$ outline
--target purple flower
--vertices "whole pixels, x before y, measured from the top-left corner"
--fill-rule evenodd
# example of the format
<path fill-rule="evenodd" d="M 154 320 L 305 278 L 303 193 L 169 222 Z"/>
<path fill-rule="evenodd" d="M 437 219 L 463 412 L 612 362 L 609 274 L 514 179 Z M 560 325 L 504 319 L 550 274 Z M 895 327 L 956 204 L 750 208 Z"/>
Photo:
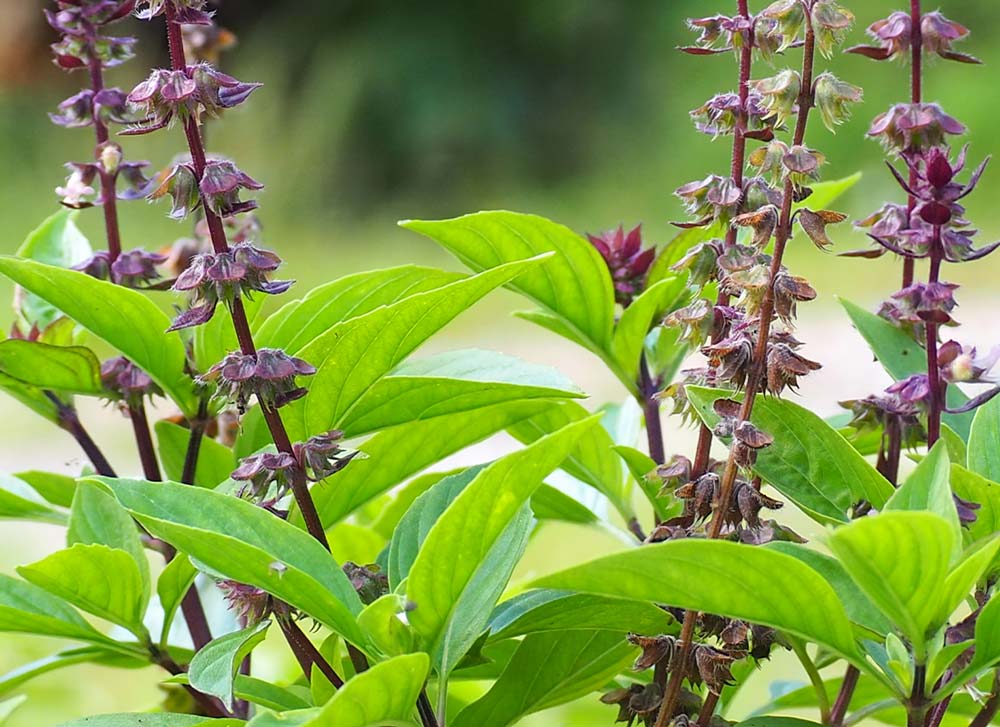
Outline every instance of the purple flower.
<path fill-rule="evenodd" d="M 106 251 L 99 251 L 84 261 L 72 267 L 73 270 L 79 271 L 98 279 L 103 280 L 109 280 L 111 276 L 111 267 L 110 254 Z"/>
<path fill-rule="evenodd" d="M 954 292 L 959 286 L 955 284 L 937 282 L 933 283 L 917 282 L 893 294 L 889 301 L 884 302 L 879 311 L 879 315 L 897 324 L 904 323 L 913 323 L 920 324 L 928 322 L 940 324 L 952 323 L 951 313 L 957 304 L 954 298 Z"/>
<path fill-rule="evenodd" d="M 238 618 L 248 626 L 257 624 L 267 617 L 271 610 L 271 596 L 261 589 L 231 580 L 218 580 L 217 584 L 228 604 L 231 611 L 235 612 Z"/>
<path fill-rule="evenodd" d="M 169 330 L 174 330 L 204 323 L 212 317 L 216 305 L 221 301 L 230 306 L 241 296 L 251 297 L 253 293 L 279 294 L 288 290 L 295 281 L 270 281 L 269 276 L 280 264 L 280 258 L 273 252 L 258 249 L 249 243 L 240 243 L 225 253 L 205 253 L 194 256 L 172 286 L 174 291 L 191 293 L 191 308 L 176 319 Z"/>
<path fill-rule="evenodd" d="M 715 220 L 728 220 L 736 213 L 739 203 L 743 197 L 743 190 L 735 184 L 733 178 L 710 175 L 704 179 L 683 185 L 675 191 L 675 195 L 682 200 L 688 213 L 700 219 L 695 223 L 691 223 L 692 226 L 704 226 Z"/>
<path fill-rule="evenodd" d="M 101 366 L 101 381 L 107 396 L 113 400 L 122 401 L 131 408 L 138 408 L 142 403 L 143 397 L 162 396 L 162 389 L 152 381 L 151 377 L 123 356 L 104 361 Z"/>
<path fill-rule="evenodd" d="M 93 91 L 88 88 L 61 102 L 58 107 L 58 113 L 48 115 L 55 124 L 68 128 L 78 128 L 94 125 L 94 114 Z"/>
<path fill-rule="evenodd" d="M 747 99 L 746 108 L 742 105 L 738 94 L 730 93 L 716 95 L 699 108 L 689 112 L 699 132 L 715 137 L 732 134 L 736 128 L 743 128 L 747 136 L 758 140 L 767 141 L 773 138 L 772 124 L 767 120 L 767 109 L 763 106 L 760 94 L 752 92 Z"/>
<path fill-rule="evenodd" d="M 655 248 L 643 248 L 640 224 L 626 234 L 621 224 L 616 230 L 607 231 L 597 236 L 587 234 L 588 239 L 601 255 L 609 269 L 614 287 L 616 302 L 627 307 L 644 288 L 646 276 L 656 254 Z"/>
<path fill-rule="evenodd" d="M 147 252 L 138 248 L 121 254 L 111 265 L 112 279 L 117 283 L 126 287 L 135 288 L 143 287 L 148 283 L 161 278 L 156 266 L 163 264 L 166 260 L 165 256 L 159 254 Z"/>
<path fill-rule="evenodd" d="M 211 24 L 213 13 L 205 10 L 206 0 L 139 0 L 136 15 L 139 19 L 148 20 L 165 13 L 169 4 L 173 14 L 173 22 L 180 24 L 189 24 L 206 25 Z"/>
<path fill-rule="evenodd" d="M 207 164 L 199 186 L 201 194 L 207 207 L 220 216 L 227 216 L 251 211 L 257 207 L 256 201 L 240 201 L 239 196 L 240 189 L 259 190 L 264 186 L 245 173 L 228 160 L 215 160 Z"/>
<path fill-rule="evenodd" d="M 296 443 L 293 447 L 293 451 L 301 469 L 309 479 L 318 482 L 342 470 L 360 452 L 343 449 L 340 445 L 343 435 L 342 431 L 334 430 L 312 437 L 304 442 Z"/>
<path fill-rule="evenodd" d="M 965 133 L 965 127 L 955 119 L 944 112 L 937 103 L 920 103 L 918 104 L 897 104 L 875 118 L 868 132 L 868 136 L 880 139 L 885 147 L 896 152 L 913 151 L 920 151 L 945 144 L 947 135 L 959 135 Z"/>
<path fill-rule="evenodd" d="M 924 408 L 929 403 L 931 392 L 928 376 L 924 374 L 916 374 L 893 384 L 886 389 L 886 393 L 893 394 L 904 404 Z"/>
<path fill-rule="evenodd" d="M 1000 360 L 1000 346 L 993 347 L 986 355 L 980 356 L 977 351 L 976 347 L 964 346 L 953 340 L 941 345 L 938 352 L 938 361 L 943 379 L 950 383 L 993 383 L 993 379 L 986 376 Z"/>
<path fill-rule="evenodd" d="M 244 458 L 230 476 L 235 481 L 244 483 L 237 491 L 237 496 L 242 498 L 267 499 L 273 501 L 280 500 L 286 493 L 298 465 L 295 458 L 291 455 L 283 452 L 272 453 L 264 452 Z M 275 490 L 270 491 L 273 483 Z"/>
<path fill-rule="evenodd" d="M 264 348 L 257 351 L 256 355 L 232 352 L 197 379 L 202 384 L 216 383 L 219 395 L 235 402 L 239 411 L 243 413 L 251 396 L 256 395 L 263 407 L 278 408 L 305 395 L 306 390 L 296 385 L 296 377 L 314 375 L 317 369 L 301 359 L 289 356 L 280 350 Z"/>

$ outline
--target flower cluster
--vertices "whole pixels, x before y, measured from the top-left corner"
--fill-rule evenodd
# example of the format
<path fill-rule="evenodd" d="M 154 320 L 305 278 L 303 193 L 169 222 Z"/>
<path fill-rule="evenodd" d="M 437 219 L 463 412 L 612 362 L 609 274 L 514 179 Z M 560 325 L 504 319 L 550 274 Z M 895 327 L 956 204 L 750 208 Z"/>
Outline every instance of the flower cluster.
<path fill-rule="evenodd" d="M 150 376 L 124 357 L 119 357 L 103 361 L 100 371 L 101 382 L 106 397 L 112 401 L 120 402 L 126 407 L 132 409 L 139 409 L 146 397 L 162 396 L 163 392 Z"/>
<path fill-rule="evenodd" d="M 228 252 L 198 254 L 193 257 L 174 282 L 173 290 L 190 294 L 191 306 L 177 316 L 169 330 L 177 330 L 205 323 L 213 317 L 217 304 L 221 301 L 231 307 L 237 298 L 250 297 L 255 291 L 273 295 L 283 293 L 291 287 L 294 281 L 271 281 L 268 276 L 280 266 L 281 260 L 275 253 L 259 249 L 247 242 L 236 244 Z"/>
<path fill-rule="evenodd" d="M 301 359 L 290 356 L 278 349 L 262 348 L 254 354 L 231 352 L 197 379 L 201 384 L 215 384 L 220 395 L 235 404 L 241 413 L 245 412 L 248 401 L 254 394 L 263 406 L 270 408 L 278 408 L 306 395 L 306 389 L 297 385 L 296 377 L 314 375 L 317 369 Z"/>
<path fill-rule="evenodd" d="M 237 491 L 238 496 L 256 500 L 265 506 L 272 507 L 286 495 L 294 477 L 300 476 L 314 482 L 318 482 L 340 471 L 359 453 L 355 450 L 347 450 L 340 446 L 342 432 L 334 430 L 295 444 L 291 454 L 284 452 L 263 452 L 242 459 L 237 469 L 230 476 L 235 481 L 243 483 Z"/>
<path fill-rule="evenodd" d="M 907 53 L 912 49 L 913 25 L 910 14 L 900 11 L 896 11 L 870 25 L 867 31 L 870 37 L 875 41 L 876 45 L 860 45 L 847 49 L 847 52 L 856 53 L 875 60 L 888 60 Z M 969 36 L 969 30 L 960 24 L 948 19 L 938 11 L 922 14 L 920 28 L 923 48 L 946 59 L 966 63 L 981 63 L 973 56 L 955 51 L 953 45 Z"/>
<path fill-rule="evenodd" d="M 626 308 L 636 296 L 643 291 L 648 271 L 655 257 L 655 247 L 644 248 L 641 233 L 641 226 L 637 226 L 626 234 L 621 225 L 615 230 L 606 232 L 598 236 L 588 235 L 589 240 L 603 258 L 612 277 L 617 302 Z"/>

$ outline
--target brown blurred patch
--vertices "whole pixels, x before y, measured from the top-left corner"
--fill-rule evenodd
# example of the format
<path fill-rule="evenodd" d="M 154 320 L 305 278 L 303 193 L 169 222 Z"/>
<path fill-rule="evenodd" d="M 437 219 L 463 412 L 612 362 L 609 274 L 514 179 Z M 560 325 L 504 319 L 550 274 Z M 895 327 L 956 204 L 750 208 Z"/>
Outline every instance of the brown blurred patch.
<path fill-rule="evenodd" d="M 45 26 L 41 8 L 42 4 L 31 0 L 0 0 L 0 71 L 0 88 L 26 84 L 38 76 L 37 60 L 46 53 L 46 43 L 44 33 Z"/>

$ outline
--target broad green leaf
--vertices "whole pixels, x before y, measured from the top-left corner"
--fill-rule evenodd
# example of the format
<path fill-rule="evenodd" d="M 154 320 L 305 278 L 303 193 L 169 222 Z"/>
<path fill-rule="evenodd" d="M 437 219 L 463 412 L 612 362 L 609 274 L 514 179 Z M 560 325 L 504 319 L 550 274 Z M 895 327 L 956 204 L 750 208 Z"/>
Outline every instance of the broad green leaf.
<path fill-rule="evenodd" d="M 617 444 L 613 449 L 623 461 L 634 479 L 654 509 L 658 521 L 664 521 L 676 514 L 677 500 L 672 494 L 659 495 L 664 482 L 656 475 L 657 463 L 645 453 L 631 447 Z"/>
<path fill-rule="evenodd" d="M 300 709 L 282 712 L 276 712 L 262 711 L 258 713 L 247 723 L 247 727 L 302 727 L 316 716 L 321 711 L 317 708 L 310 709 Z"/>
<path fill-rule="evenodd" d="M 856 662 L 859 658 L 848 617 L 836 593 L 820 574 L 796 558 L 773 550 L 724 541 L 690 539 L 665 542 L 608 556 L 539 579 L 533 587 L 568 590 L 657 603 L 702 611 L 771 626 L 822 645 Z M 706 578 L 707 573 L 720 574 L 720 577 Z"/>
<path fill-rule="evenodd" d="M 363 649 L 368 642 L 357 626 L 356 617 L 362 607 L 359 598 L 344 573 L 326 550 L 304 531 L 250 503 L 221 493 L 174 483 L 150 483 L 134 480 L 97 478 L 112 491 L 125 508 L 151 532 L 221 575 L 262 589 L 295 606 Z"/>
<path fill-rule="evenodd" d="M 517 422 L 539 413 L 550 405 L 544 402 L 528 401 L 496 405 L 475 411 L 461 413 L 428 421 L 401 425 L 376 434 L 357 448 L 369 458 L 353 460 L 348 467 L 313 488 L 312 495 L 324 526 L 329 527 L 369 501 L 425 468 L 466 447 L 490 436 Z"/>
<path fill-rule="evenodd" d="M 238 350 L 239 346 L 231 313 L 226 305 L 218 305 L 212 318 L 207 323 L 194 327 L 191 342 L 195 368 L 201 372 L 206 371 L 221 360 L 231 351 Z M 261 295 L 253 298 L 241 297 L 245 314 L 252 327 L 255 320 L 259 315 L 266 296 Z"/>
<path fill-rule="evenodd" d="M 514 316 L 542 327 L 592 352 L 604 361 L 621 381 L 629 378 L 619 369 L 617 364 L 611 356 L 594 342 L 586 337 L 569 323 L 555 314 L 549 313 L 543 310 L 532 310 L 528 311 L 516 311 Z"/>
<path fill-rule="evenodd" d="M 621 461 L 614 450 L 615 442 L 609 433 L 602 427 L 592 427 L 583 435 L 562 464 L 561 469 L 604 494 L 621 514 L 626 521 L 634 517 L 634 511 L 624 477 Z M 507 428 L 513 437 L 524 443 L 532 443 L 544 436 L 560 430 L 570 424 L 587 419 L 592 415 L 581 405 L 575 402 L 560 402 L 550 406 L 532 418 L 521 421 Z"/>
<path fill-rule="evenodd" d="M 469 350 L 439 354 L 426 359 L 405 362 L 390 374 L 376 383 L 361 398 L 340 426 L 347 436 L 356 436 L 399 424 L 477 409 L 494 404 L 517 400 L 579 398 L 585 396 L 572 382 L 553 368 L 525 362 L 513 357 L 489 351 Z"/>
<path fill-rule="evenodd" d="M 897 511 L 862 519 L 833 531 L 827 540 L 830 548 L 859 587 L 911 641 L 918 651 L 923 649 L 924 640 L 942 624 L 934 621 L 942 600 L 941 590 L 948 573 L 954 539 L 951 526 L 944 518 L 932 513 Z"/>
<path fill-rule="evenodd" d="M 350 679 L 319 712 L 314 718 L 304 723 L 302 727 L 408 727 L 419 724 L 415 721 L 415 703 L 424 685 L 429 669 L 429 660 L 425 654 L 410 654 L 396 657 L 374 665 L 366 671 Z"/>
<path fill-rule="evenodd" d="M 738 723 L 734 727 L 819 727 L 819 723 L 798 718 L 778 716 L 761 716 L 757 717 L 753 717 Z"/>
<path fill-rule="evenodd" d="M 94 615 L 126 628 L 141 640 L 145 634 L 143 619 L 149 598 L 148 583 L 144 582 L 138 566 L 130 553 L 100 544 L 84 544 L 78 543 L 67 549 L 58 551 L 35 563 L 17 568 L 17 572 L 26 580 Z"/>
<path fill-rule="evenodd" d="M 593 631 L 566 631 L 530 635 L 521 642 L 504 672 L 485 695 L 462 710 L 453 722 L 454 727 L 504 727 L 516 723 L 521 717 L 571 701 L 603 687 L 635 657 L 637 650 L 626 641 L 623 632 Z"/>
<path fill-rule="evenodd" d="M 855 327 L 867 343 L 882 366 L 893 379 L 901 380 L 915 374 L 926 373 L 926 352 L 906 332 L 880 317 L 845 299 L 839 299 Z M 942 420 L 965 440 L 969 438 L 973 415 L 972 411 L 961 414 L 944 414 Z M 968 399 L 957 386 L 950 386 L 948 392 L 948 404 L 954 407 L 966 403 Z"/>
<path fill-rule="evenodd" d="M 388 541 L 392 539 L 399 523 L 418 497 L 428 490 L 445 477 L 458 473 L 463 470 L 455 470 L 448 472 L 438 472 L 430 473 L 413 478 L 393 493 L 388 501 L 378 509 L 378 514 L 371 526 L 373 530 Z"/>
<path fill-rule="evenodd" d="M 109 639 L 95 629 L 74 609 L 63 600 L 36 586 L 0 573 L 0 631 L 28 633 L 79 640 L 101 644 L 109 644 Z"/>
<path fill-rule="evenodd" d="M 531 498 L 531 508 L 536 518 L 540 520 L 555 520 L 584 525 L 593 524 L 599 522 L 598 516 L 590 509 L 572 497 L 549 485 L 543 483 Z"/>
<path fill-rule="evenodd" d="M 55 402 L 50 399 L 46 392 L 36 387 L 27 385 L 0 372 L 0 390 L 32 411 L 54 424 L 60 425 L 59 410 Z"/>
<path fill-rule="evenodd" d="M 234 719 L 212 719 L 197 715 L 168 713 L 118 713 L 85 717 L 80 719 L 62 723 L 57 727 L 238 727 L 245 724 L 242 720 Z"/>
<path fill-rule="evenodd" d="M 16 252 L 19 257 L 63 268 L 69 268 L 86 260 L 92 253 L 90 243 L 74 222 L 80 212 L 62 209 L 49 217 L 37 228 L 31 232 Z M 48 301 L 29 290 L 19 304 L 21 316 L 28 329 L 35 325 L 40 330 L 46 329 L 60 317 L 59 310 Z"/>
<path fill-rule="evenodd" d="M 399 594 L 389 593 L 377 599 L 366 607 L 358 617 L 359 624 L 371 637 L 373 642 L 382 653 L 388 656 L 396 656 L 413 651 L 413 634 L 398 616 L 406 610 L 405 600 Z"/>
<path fill-rule="evenodd" d="M 32 488 L 48 502 L 61 507 L 70 507 L 76 490 L 76 479 L 70 476 L 36 470 L 31 470 L 15 474 L 18 479 L 29 484 Z"/>
<path fill-rule="evenodd" d="M 405 358 L 430 337 L 488 293 L 543 262 L 540 257 L 510 263 L 427 292 L 413 295 L 398 302 L 333 326 L 302 349 L 299 355 L 316 367 L 317 372 L 310 382 L 310 395 L 301 407 L 307 433 L 316 433 L 338 427 L 370 387 L 401 363 Z"/>
<path fill-rule="evenodd" d="M 436 241 L 473 270 L 480 271 L 542 253 L 556 253 L 544 265 L 523 275 L 509 286 L 559 317 L 583 338 L 591 341 L 600 349 L 607 350 L 611 341 L 615 303 L 611 278 L 605 261 L 590 243 L 570 229 L 540 217 L 503 211 L 490 211 L 442 221 L 405 221 L 400 225 L 425 235 Z"/>
<path fill-rule="evenodd" d="M 962 532 L 950 485 L 950 463 L 945 443 L 940 440 L 921 461 L 903 484 L 893 494 L 885 504 L 884 511 L 921 511 L 932 512 L 942 517 L 951 525 L 953 536 L 953 555 L 957 555 L 962 549 Z"/>
<path fill-rule="evenodd" d="M 892 629 L 892 624 L 850 577 L 845 569 L 836 559 L 798 543 L 780 542 L 771 542 L 765 547 L 794 557 L 808 565 L 825 579 L 838 595 L 850 620 L 856 624 L 874 633 L 881 639 Z"/>
<path fill-rule="evenodd" d="M 243 658 L 264 640 L 270 621 L 265 621 L 234 632 L 215 638 L 196 653 L 189 666 L 188 671 L 191 686 L 203 693 L 217 697 L 231 710 L 233 706 L 234 681 Z"/>
<path fill-rule="evenodd" d="M 839 179 L 820 182 L 810 185 L 811 194 L 801 202 L 796 207 L 807 207 L 813 210 L 825 209 L 835 202 L 858 183 L 863 176 L 861 172 L 857 172 L 849 176 Z"/>
<path fill-rule="evenodd" d="M 10 717 L 18 707 L 28 699 L 27 695 L 19 695 L 8 699 L 0 701 L 0 725 L 6 724 Z"/>
<path fill-rule="evenodd" d="M 600 595 L 541 589 L 526 592 L 501 603 L 495 608 L 490 620 L 490 642 L 534 633 L 572 630 L 624 632 L 631 631 L 646 634 L 672 633 L 677 630 L 677 623 L 670 614 L 653 604 Z"/>
<path fill-rule="evenodd" d="M 1000 597 L 994 595 L 981 610 L 976 620 L 975 631 L 975 649 L 971 662 L 961 671 L 951 679 L 946 686 L 934 693 L 933 698 L 938 699 L 942 698 L 964 685 L 980 672 L 995 665 L 1000 662 Z"/>
<path fill-rule="evenodd" d="M 979 508 L 976 512 L 976 520 L 966 526 L 973 541 L 981 539 L 1000 531 L 1000 485 L 957 464 L 951 464 L 951 487 L 956 494 L 966 500 L 979 504 Z"/>
<path fill-rule="evenodd" d="M 279 711 L 308 709 L 311 704 L 294 692 L 264 680 L 240 674 L 236 675 L 234 682 L 233 694 L 236 698 L 256 704 L 268 709 Z M 187 673 L 181 673 L 165 681 L 164 683 L 186 685 L 191 683 Z"/>
<path fill-rule="evenodd" d="M 627 378 L 623 383 L 635 393 L 639 374 L 639 363 L 646 337 L 652 327 L 658 323 L 665 313 L 682 305 L 690 295 L 686 283 L 686 276 L 677 275 L 653 283 L 624 310 L 615 328 L 611 346 L 613 358 Z"/>
<path fill-rule="evenodd" d="M 149 589 L 150 578 L 149 565 L 136 523 L 115 498 L 92 482 L 80 481 L 73 499 L 69 524 L 66 537 L 67 545 L 82 544 L 100 544 L 127 552 L 135 561 L 144 585 L 144 591 Z"/>
<path fill-rule="evenodd" d="M 418 606 L 409 616 L 410 624 L 422 638 L 445 675 L 455 664 L 450 658 L 464 651 L 455 648 L 453 627 L 461 601 L 468 598 L 476 585 L 482 587 L 495 584 L 477 584 L 478 577 L 491 550 L 545 477 L 563 461 L 584 434 L 598 423 L 595 417 L 570 425 L 496 461 L 479 472 L 455 499 L 430 530 L 411 568 L 407 581 L 407 597 Z"/>
<path fill-rule="evenodd" d="M 847 510 L 855 502 L 863 499 L 880 509 L 894 489 L 841 435 L 818 416 L 803 407 L 788 401 L 770 397 L 757 397 L 752 418 L 754 424 L 774 437 L 774 444 L 760 451 L 754 471 L 811 516 L 821 522 L 835 524 L 847 522 Z M 732 392 L 701 387 L 687 387 L 686 392 L 702 420 L 712 429 L 720 419 L 712 407 L 715 400 L 733 396 Z"/>
<path fill-rule="evenodd" d="M 1000 441 L 1000 399 L 994 398 L 976 410 L 968 440 L 968 469 L 993 482 L 1000 481 L 1000 453 L 996 444 Z"/>
<path fill-rule="evenodd" d="M 335 324 L 363 315 L 379 307 L 392 304 L 409 296 L 434 289 L 463 278 L 461 274 L 412 265 L 352 274 L 313 289 L 303 298 L 286 304 L 262 323 L 255 332 L 255 338 L 260 346 L 280 348 L 294 354 Z"/>
<path fill-rule="evenodd" d="M 0 372 L 11 378 L 39 388 L 85 394 L 98 395 L 103 392 L 100 377 L 100 363 L 91 350 L 77 346 L 56 346 L 38 342 L 10 339 L 0 343 Z"/>
<path fill-rule="evenodd" d="M 476 466 L 443 478 L 415 500 L 400 520 L 392 536 L 388 549 L 386 572 L 391 588 L 395 589 L 406 579 L 426 537 L 436 522 L 454 500 L 482 470 L 484 466 Z"/>
<path fill-rule="evenodd" d="M 193 484 L 203 487 L 212 488 L 229 478 L 237 463 L 232 450 L 210 437 L 202 437 Z M 190 430 L 166 420 L 159 420 L 154 426 L 160 457 L 167 479 L 180 482 L 191 436 Z"/>
<path fill-rule="evenodd" d="M 194 583 L 197 571 L 186 555 L 177 553 L 160 574 L 156 586 L 157 594 L 164 617 L 160 640 L 161 645 L 166 646 L 172 624 L 178 609 L 185 596 Z"/>
<path fill-rule="evenodd" d="M 8 518 L 32 520 L 61 524 L 65 522 L 65 515 L 49 506 L 29 484 L 15 476 L 0 472 L 0 518 Z"/>
<path fill-rule="evenodd" d="M 118 350 L 150 375 L 187 415 L 194 415 L 197 408 L 193 382 L 185 373 L 185 348 L 179 336 L 163 334 L 171 323 L 166 315 L 142 293 L 74 271 L 0 255 L 0 273 L 50 302 L 91 332 Z"/>
<path fill-rule="evenodd" d="M 92 663 L 113 666 L 117 668 L 141 668 L 150 666 L 148 659 L 141 656 L 128 656 L 97 646 L 92 646 L 65 650 L 56 654 L 28 663 L 0 676 L 0 695 L 7 694 L 39 676 L 64 668 L 85 663 Z"/>
<path fill-rule="evenodd" d="M 958 606 L 964 602 L 981 580 L 1000 549 L 1000 534 L 996 534 L 970 546 L 946 578 L 943 585 L 940 589 L 938 610 L 935 617 L 937 623 L 946 623 Z"/>

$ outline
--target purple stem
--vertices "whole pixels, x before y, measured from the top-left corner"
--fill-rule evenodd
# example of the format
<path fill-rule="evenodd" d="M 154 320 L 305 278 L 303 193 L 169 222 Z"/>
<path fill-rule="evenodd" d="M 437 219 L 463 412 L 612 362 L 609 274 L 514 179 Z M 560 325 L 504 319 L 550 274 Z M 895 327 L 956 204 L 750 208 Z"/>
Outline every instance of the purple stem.
<path fill-rule="evenodd" d="M 81 423 L 75 407 L 62 401 L 52 391 L 45 391 L 45 396 L 56 406 L 59 426 L 73 436 L 92 464 L 98 475 L 109 477 L 118 477 L 98 446 Z"/>
<path fill-rule="evenodd" d="M 115 177 L 106 170 L 101 162 L 102 147 L 109 142 L 109 130 L 102 120 L 95 103 L 93 118 L 96 138 L 95 157 L 98 163 L 102 192 L 102 204 L 109 255 L 112 263 L 118 258 L 121 252 L 121 240 L 117 209 L 117 198 Z M 95 40 L 96 30 L 91 26 L 89 30 L 91 49 L 88 67 L 92 89 L 95 96 L 104 89 L 103 69 L 101 61 L 93 50 Z"/>
<path fill-rule="evenodd" d="M 639 391 L 644 413 L 648 443 L 650 457 L 659 465 L 664 463 L 665 459 L 664 444 L 658 399 L 656 397 L 658 387 L 651 377 L 645 355 L 640 358 L 640 370 Z"/>
<path fill-rule="evenodd" d="M 140 401 L 134 406 L 128 405 L 128 414 L 131 421 L 137 446 L 144 474 L 146 480 L 157 482 L 162 481 L 161 475 L 155 452 L 144 404 Z"/>
<path fill-rule="evenodd" d="M 941 417 L 945 401 L 945 390 L 946 384 L 941 378 L 938 362 L 938 324 L 928 320 L 925 326 L 925 333 L 927 349 L 927 371 L 930 394 L 927 431 L 928 447 L 932 447 L 940 439 L 941 423 Z M 941 240 L 941 226 L 935 226 L 930 255 L 929 283 L 933 284 L 939 282 L 943 255 Z"/>

